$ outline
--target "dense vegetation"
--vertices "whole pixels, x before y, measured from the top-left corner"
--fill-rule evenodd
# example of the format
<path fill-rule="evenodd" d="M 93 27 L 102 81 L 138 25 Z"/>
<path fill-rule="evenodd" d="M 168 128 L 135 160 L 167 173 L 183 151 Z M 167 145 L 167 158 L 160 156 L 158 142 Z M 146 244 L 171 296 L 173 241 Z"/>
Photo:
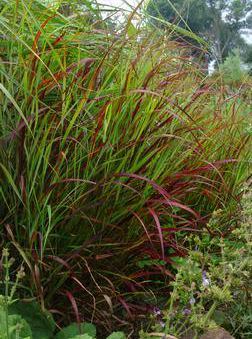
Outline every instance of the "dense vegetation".
<path fill-rule="evenodd" d="M 189 58 L 185 46 L 174 41 L 172 29 L 168 33 L 148 25 L 148 20 L 137 21 L 139 8 L 125 16 L 125 20 L 116 28 L 111 17 L 105 21 L 97 4 L 72 2 L 70 7 L 48 7 L 34 0 L 2 1 L 0 9 L 0 145 L 0 217 L 1 247 L 6 248 L 15 260 L 9 273 L 19 299 L 38 300 L 42 310 L 49 310 L 59 326 L 88 321 L 97 325 L 98 338 L 105 338 L 112 331 L 125 331 L 129 336 L 137 337 L 139 330 L 148 331 L 149 316 L 157 309 L 173 308 L 173 299 L 169 297 L 178 278 L 176 274 L 190 256 L 190 251 L 205 244 L 204 251 L 213 239 L 214 264 L 218 266 L 221 256 L 221 238 L 233 242 L 231 231 L 239 229 L 241 220 L 241 196 L 250 174 L 251 148 L 251 100 L 250 79 L 245 76 L 229 84 L 219 74 L 209 78 L 201 70 L 201 65 Z M 197 264 L 197 279 L 209 266 L 204 259 Z M 165 333 L 178 333 L 178 326 L 167 321 Z M 213 312 L 209 314 L 208 301 L 205 309 L 208 315 L 199 330 L 207 328 Z M 217 223 L 212 226 L 211 215 L 221 208 L 222 212 Z M 15 273 L 23 265 L 22 280 L 15 285 Z M 202 54 L 207 47 L 201 39 L 188 32 L 189 36 L 202 43 Z M 1 266 L 2 278 L 6 277 L 7 264 Z M 1 293 L 6 296 L 6 283 L 0 286 Z M 235 248 L 247 240 L 246 228 L 244 237 Z M 189 300 L 181 298 L 181 307 Z M 241 272 L 244 268 L 235 263 Z"/>

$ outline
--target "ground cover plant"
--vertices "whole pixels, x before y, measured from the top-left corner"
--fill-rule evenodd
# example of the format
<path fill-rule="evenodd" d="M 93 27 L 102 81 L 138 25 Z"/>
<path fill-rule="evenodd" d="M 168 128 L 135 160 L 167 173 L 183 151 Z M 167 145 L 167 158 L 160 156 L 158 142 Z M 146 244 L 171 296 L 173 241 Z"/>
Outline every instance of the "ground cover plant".
<path fill-rule="evenodd" d="M 186 234 L 207 228 L 210 234 L 227 231 L 224 226 L 219 231 L 208 229 L 207 223 L 213 211 L 219 208 L 231 208 L 227 218 L 232 218 L 232 210 L 237 204 L 242 183 L 248 176 L 250 165 L 251 134 L 246 126 L 251 123 L 250 95 L 249 88 L 234 94 L 211 82 L 185 54 L 183 45 L 173 42 L 172 36 L 144 25 L 135 24 L 133 19 L 137 12 L 132 12 L 118 30 L 112 29 L 94 4 L 83 2 L 83 7 L 72 2 L 69 12 L 47 7 L 36 1 L 1 1 L 0 16 L 0 106 L 0 178 L 0 219 L 2 244 L 13 252 L 18 266 L 23 263 L 26 273 L 22 297 L 27 299 L 36 297 L 43 309 L 47 308 L 54 314 L 59 325 L 85 320 L 99 325 L 103 334 L 123 329 L 134 333 L 134 320 L 151 311 L 157 302 L 165 302 L 170 288 L 169 282 L 175 277 L 174 258 L 185 257 L 188 250 L 182 240 Z"/>
<path fill-rule="evenodd" d="M 177 338 L 198 338 L 200 333 L 205 330 L 222 326 L 229 330 L 235 338 L 251 338 L 251 332 L 251 295 L 250 290 L 251 282 L 251 200 L 252 194 L 250 185 L 246 184 L 242 193 L 241 208 L 239 212 L 239 228 L 229 224 L 230 234 L 226 237 L 210 236 L 208 232 L 203 232 L 199 235 L 192 234 L 184 239 L 189 250 L 188 257 L 177 259 L 180 263 L 175 281 L 170 284 L 174 287 L 166 308 L 162 310 L 156 308 L 154 315 L 155 324 L 152 328 L 158 336 L 159 333 L 173 335 Z M 207 226 L 212 230 L 219 230 L 223 221 L 222 217 L 223 209 L 214 212 Z M 143 338 L 149 338 L 147 333 L 143 333 Z"/>

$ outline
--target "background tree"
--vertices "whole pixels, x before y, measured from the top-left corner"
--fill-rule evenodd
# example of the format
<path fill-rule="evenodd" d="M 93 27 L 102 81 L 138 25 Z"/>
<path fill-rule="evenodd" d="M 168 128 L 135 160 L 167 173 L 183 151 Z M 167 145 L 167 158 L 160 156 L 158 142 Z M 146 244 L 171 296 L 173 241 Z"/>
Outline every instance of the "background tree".
<path fill-rule="evenodd" d="M 202 37 L 209 42 L 209 46 L 214 59 L 215 59 L 221 64 L 234 48 L 246 49 L 246 44 L 241 35 L 242 30 L 250 27 L 252 20 L 252 0 L 163 0 L 150 0 L 147 6 L 147 12 L 151 15 L 152 19 L 156 24 L 161 25 L 155 18 L 161 18 L 167 22 L 176 24 L 183 28 L 189 29 L 196 34 Z"/>

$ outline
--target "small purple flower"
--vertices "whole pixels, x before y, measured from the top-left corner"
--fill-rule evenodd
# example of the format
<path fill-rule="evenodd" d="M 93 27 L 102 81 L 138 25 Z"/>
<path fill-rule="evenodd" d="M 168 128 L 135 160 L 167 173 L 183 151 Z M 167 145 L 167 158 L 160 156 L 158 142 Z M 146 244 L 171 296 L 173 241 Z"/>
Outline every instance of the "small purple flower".
<path fill-rule="evenodd" d="M 159 308 L 155 307 L 154 306 L 153 311 L 154 314 L 157 318 L 157 316 L 161 316 L 161 310 Z"/>
<path fill-rule="evenodd" d="M 192 296 L 189 301 L 190 305 L 193 306 L 194 305 L 196 301 L 194 297 Z"/>
<path fill-rule="evenodd" d="M 188 309 L 184 309 L 182 312 L 183 315 L 189 315 L 191 312 L 192 311 Z"/>
<path fill-rule="evenodd" d="M 202 273 L 202 286 L 206 287 L 210 285 L 210 279 L 207 278 L 207 272 L 204 270 Z"/>

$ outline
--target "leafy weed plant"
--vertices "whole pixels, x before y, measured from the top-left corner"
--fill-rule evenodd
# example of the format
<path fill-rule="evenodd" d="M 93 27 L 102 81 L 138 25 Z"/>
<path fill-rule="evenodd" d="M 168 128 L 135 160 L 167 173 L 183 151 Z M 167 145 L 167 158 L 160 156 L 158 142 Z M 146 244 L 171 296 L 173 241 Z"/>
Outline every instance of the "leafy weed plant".
<path fill-rule="evenodd" d="M 155 314 L 160 319 L 153 329 L 157 333 L 163 333 L 180 338 L 190 333 L 190 338 L 196 338 L 203 332 L 221 325 L 226 328 L 237 338 L 249 338 L 250 332 L 249 328 L 251 321 L 249 317 L 252 313 L 245 313 L 251 301 L 251 296 L 249 292 L 251 276 L 251 257 L 252 253 L 251 232 L 251 201 L 252 193 L 251 188 L 246 184 L 241 202 L 242 206 L 239 227 L 230 227 L 230 233 L 228 237 L 216 236 L 211 237 L 208 232 L 204 232 L 200 235 L 191 235 L 187 238 L 189 251 L 189 257 L 178 260 L 178 270 L 175 281 L 171 283 L 173 289 L 168 304 L 168 308 L 164 311 L 156 309 Z M 223 211 L 219 210 L 214 213 L 207 226 L 212 230 L 220 229 L 219 225 Z M 148 338 L 148 334 L 143 334 L 143 338 Z M 243 307 L 243 312 L 239 312 Z"/>

